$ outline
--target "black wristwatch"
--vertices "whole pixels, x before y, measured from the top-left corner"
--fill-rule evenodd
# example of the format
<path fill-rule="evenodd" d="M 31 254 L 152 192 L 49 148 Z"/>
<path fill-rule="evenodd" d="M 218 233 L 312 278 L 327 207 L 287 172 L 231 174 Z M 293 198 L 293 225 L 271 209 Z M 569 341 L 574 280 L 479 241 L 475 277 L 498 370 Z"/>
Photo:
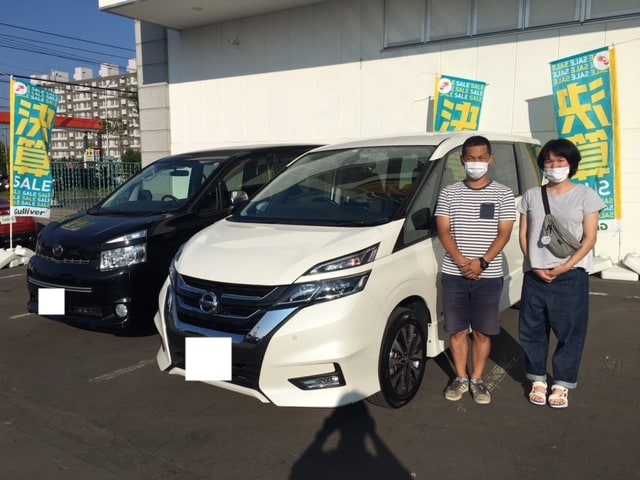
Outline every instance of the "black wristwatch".
<path fill-rule="evenodd" d="M 480 265 L 482 270 L 485 270 L 489 265 L 489 263 L 482 257 L 479 258 Z"/>

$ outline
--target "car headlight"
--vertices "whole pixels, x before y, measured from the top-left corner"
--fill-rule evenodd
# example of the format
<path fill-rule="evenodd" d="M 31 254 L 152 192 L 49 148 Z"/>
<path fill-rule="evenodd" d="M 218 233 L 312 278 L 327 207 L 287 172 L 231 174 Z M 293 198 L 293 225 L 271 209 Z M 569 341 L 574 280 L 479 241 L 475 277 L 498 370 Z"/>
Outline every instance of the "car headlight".
<path fill-rule="evenodd" d="M 129 266 L 145 262 L 146 260 L 146 243 L 139 244 L 101 251 L 100 270 L 110 270 Z"/>
<path fill-rule="evenodd" d="M 333 300 L 357 293 L 364 289 L 370 274 L 370 271 L 360 274 L 351 276 L 293 285 L 280 299 L 275 305 L 278 306 L 302 306 L 314 303 Z"/>
<path fill-rule="evenodd" d="M 125 267 L 145 262 L 146 260 L 147 247 L 146 242 L 140 242 L 140 240 L 146 240 L 146 230 L 142 230 L 110 240 L 104 245 L 122 244 L 115 248 L 103 248 L 100 253 L 100 270 L 104 271 L 116 269 Z M 135 241 L 140 243 L 130 244 Z"/>
<path fill-rule="evenodd" d="M 326 273 L 349 268 L 357 267 L 372 262 L 375 258 L 378 250 L 379 244 L 375 244 L 363 250 L 341 257 L 316 265 L 305 274 L 308 275 Z"/>

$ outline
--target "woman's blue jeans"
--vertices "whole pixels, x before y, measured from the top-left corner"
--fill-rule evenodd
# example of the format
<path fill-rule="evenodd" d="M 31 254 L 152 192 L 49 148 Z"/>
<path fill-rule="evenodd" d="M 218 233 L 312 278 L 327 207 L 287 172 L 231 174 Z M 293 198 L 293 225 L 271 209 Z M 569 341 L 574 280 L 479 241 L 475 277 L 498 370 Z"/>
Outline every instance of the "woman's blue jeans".
<path fill-rule="evenodd" d="M 556 335 L 557 345 L 552 357 L 552 371 L 554 383 L 569 389 L 576 388 L 579 368 L 586 339 L 589 311 L 589 275 L 584 269 L 573 269 L 547 284 L 531 271 L 525 272 L 521 301 L 519 320 L 519 338 L 525 354 L 526 377 L 532 381 L 546 381 L 547 373 L 547 360 L 549 352 L 550 330 Z"/>

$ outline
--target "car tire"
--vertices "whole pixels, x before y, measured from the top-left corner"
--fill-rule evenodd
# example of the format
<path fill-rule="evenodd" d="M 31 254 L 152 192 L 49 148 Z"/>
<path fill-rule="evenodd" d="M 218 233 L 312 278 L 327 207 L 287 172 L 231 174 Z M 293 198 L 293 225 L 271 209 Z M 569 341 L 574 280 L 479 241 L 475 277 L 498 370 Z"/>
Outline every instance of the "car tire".
<path fill-rule="evenodd" d="M 412 308 L 397 307 L 391 314 L 382 340 L 378 371 L 381 391 L 367 398 L 370 403 L 387 408 L 399 408 L 411 401 L 418 391 L 424 375 L 426 360 L 427 330 L 424 322 Z"/>

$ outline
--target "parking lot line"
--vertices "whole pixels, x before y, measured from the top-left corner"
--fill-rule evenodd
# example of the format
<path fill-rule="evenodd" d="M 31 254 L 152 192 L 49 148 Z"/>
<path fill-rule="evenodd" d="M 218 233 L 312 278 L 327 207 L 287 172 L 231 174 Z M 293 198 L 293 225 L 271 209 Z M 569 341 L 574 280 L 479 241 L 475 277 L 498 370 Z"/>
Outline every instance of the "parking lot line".
<path fill-rule="evenodd" d="M 131 372 L 144 367 L 151 364 L 155 363 L 155 358 L 153 359 L 143 360 L 134 365 L 113 371 L 93 378 L 88 381 L 93 382 L 98 382 L 107 381 L 117 377 Z"/>

